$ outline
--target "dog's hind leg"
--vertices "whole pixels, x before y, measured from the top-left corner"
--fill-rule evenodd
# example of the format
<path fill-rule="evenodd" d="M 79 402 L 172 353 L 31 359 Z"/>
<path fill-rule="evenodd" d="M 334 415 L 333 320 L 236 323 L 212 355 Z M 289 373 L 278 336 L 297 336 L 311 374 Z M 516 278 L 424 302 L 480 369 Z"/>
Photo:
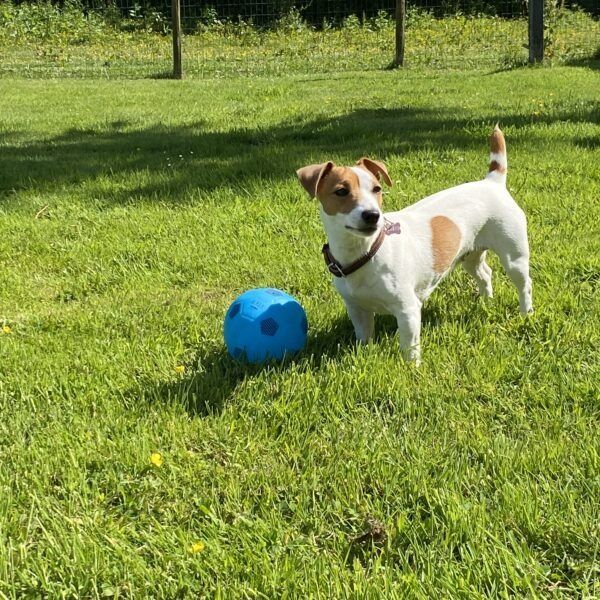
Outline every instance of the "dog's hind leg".
<path fill-rule="evenodd" d="M 480 296 L 487 298 L 493 298 L 492 277 L 492 271 L 486 261 L 486 250 L 481 251 L 473 251 L 464 256 L 462 262 L 464 268 L 473 278 L 477 284 Z"/>
<path fill-rule="evenodd" d="M 527 236 L 527 226 L 525 213 L 509 198 L 513 205 L 507 204 L 507 208 L 502 213 L 500 222 L 491 227 L 486 227 L 487 231 L 476 242 L 488 248 L 497 254 L 504 269 L 518 291 L 520 310 L 523 315 L 533 311 L 532 298 L 532 283 L 529 273 L 529 248 Z"/>
<path fill-rule="evenodd" d="M 503 254 L 499 254 L 500 260 L 507 274 L 517 289 L 519 296 L 520 313 L 525 314 L 533 312 L 532 295 L 532 281 L 529 275 L 529 261 L 528 254 L 513 255 Z"/>
<path fill-rule="evenodd" d="M 533 312 L 532 297 L 532 283 L 529 273 L 529 248 L 527 236 L 526 218 L 522 211 L 518 210 L 504 218 L 504 229 L 511 235 L 498 236 L 498 240 L 492 240 L 489 246 L 498 256 L 503 267 L 518 291 L 520 310 L 522 314 Z"/>
<path fill-rule="evenodd" d="M 365 343 L 373 336 L 374 328 L 374 313 L 370 311 L 361 308 L 355 304 L 352 303 L 345 300 L 346 308 L 351 321 L 354 327 L 356 337 L 361 343 Z"/>

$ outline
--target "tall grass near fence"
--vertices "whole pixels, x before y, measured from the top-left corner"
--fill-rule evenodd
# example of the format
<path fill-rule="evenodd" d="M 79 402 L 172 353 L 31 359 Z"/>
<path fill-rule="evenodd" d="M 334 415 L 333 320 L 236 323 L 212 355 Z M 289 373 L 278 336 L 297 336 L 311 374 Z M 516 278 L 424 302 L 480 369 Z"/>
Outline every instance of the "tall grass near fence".
<path fill-rule="evenodd" d="M 3 1 L 0 5 L 0 75 L 24 77 L 134 77 L 165 76 L 171 71 L 171 41 L 165 34 L 169 26 L 157 12 L 133 11 L 124 16 L 116 10 L 83 12 L 77 5 L 68 4 L 61 8 L 48 3 L 14 5 Z M 270 28 L 258 28 L 245 21 L 233 22 L 207 18 L 199 23 L 193 33 L 184 37 L 184 67 L 187 75 L 218 77 L 237 75 L 263 75 L 321 73 L 368 69 L 383 69 L 390 65 L 394 50 L 394 22 L 385 11 L 372 18 L 347 17 L 337 27 L 326 22 L 319 28 L 308 25 L 297 11 L 292 11 Z M 406 64 L 410 67 L 455 68 L 504 68 L 522 64 L 526 61 L 527 23 L 525 19 L 504 19 L 499 17 L 457 15 L 439 18 L 430 13 L 411 8 L 407 21 Z M 600 23 L 585 12 L 556 9 L 550 13 L 547 25 L 547 57 L 559 63 L 595 53 L 594 40 L 600 39 Z"/>

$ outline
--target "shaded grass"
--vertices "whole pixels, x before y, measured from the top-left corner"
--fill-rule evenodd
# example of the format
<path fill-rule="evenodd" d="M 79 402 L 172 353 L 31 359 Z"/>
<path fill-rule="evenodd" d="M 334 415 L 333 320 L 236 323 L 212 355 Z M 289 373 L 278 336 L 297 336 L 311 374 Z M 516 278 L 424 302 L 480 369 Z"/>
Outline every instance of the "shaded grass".
<path fill-rule="evenodd" d="M 598 595 L 598 349 L 598 119 L 598 72 L 572 66 L 491 74 L 398 72 L 301 79 L 183 82 L 13 81 L 0 84 L 0 328 L 0 428 L 0 591 L 7 596 L 173 597 L 178 596 L 253 597 L 565 597 Z M 292 173 L 296 167 L 328 157 L 345 164 L 365 154 L 386 160 L 396 184 L 384 201 L 393 210 L 449 185 L 481 177 L 487 168 L 487 133 L 499 119 L 509 141 L 509 187 L 529 216 L 536 314 L 526 321 L 519 318 L 516 294 L 494 260 L 496 298 L 488 305 L 479 302 L 465 273 L 455 272 L 428 303 L 424 312 L 423 366 L 416 370 L 401 363 L 390 319 L 379 320 L 377 344 L 357 349 L 340 301 L 325 274 L 319 252 L 323 237 L 314 204 L 306 200 Z M 310 337 L 307 350 L 286 364 L 261 369 L 234 364 L 224 353 L 221 338 L 222 314 L 238 292 L 267 284 L 295 293 L 309 313 Z M 149 462 L 152 451 L 163 455 L 160 468 Z"/>

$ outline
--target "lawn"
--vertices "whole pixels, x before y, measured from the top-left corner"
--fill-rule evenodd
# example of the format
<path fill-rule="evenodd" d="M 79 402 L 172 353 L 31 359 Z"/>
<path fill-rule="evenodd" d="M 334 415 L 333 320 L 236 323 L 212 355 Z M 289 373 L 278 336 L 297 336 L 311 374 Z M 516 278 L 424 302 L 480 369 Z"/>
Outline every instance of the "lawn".
<path fill-rule="evenodd" d="M 217 80 L 0 80 L 0 597 L 221 598 L 368 598 L 597 597 L 600 593 L 599 279 L 600 115 L 598 63 L 588 65 L 532 68 L 492 73 L 427 70 L 353 72 L 339 75 Z M 482 177 L 487 170 L 487 136 L 497 119 L 507 135 L 510 189 L 529 217 L 535 314 L 526 320 L 519 315 L 516 293 L 494 259 L 495 299 L 484 305 L 465 273 L 457 270 L 425 305 L 420 369 L 401 362 L 391 319 L 379 319 L 376 343 L 356 348 L 349 322 L 319 255 L 324 238 L 316 207 L 297 183 L 293 170 L 312 161 L 352 162 L 364 154 L 386 161 L 395 185 L 384 198 L 388 209 L 398 209 L 447 186 Z M 224 312 L 238 293 L 255 286 L 277 286 L 295 295 L 308 310 L 308 349 L 286 364 L 260 368 L 235 364 L 224 351 L 221 331 Z"/>

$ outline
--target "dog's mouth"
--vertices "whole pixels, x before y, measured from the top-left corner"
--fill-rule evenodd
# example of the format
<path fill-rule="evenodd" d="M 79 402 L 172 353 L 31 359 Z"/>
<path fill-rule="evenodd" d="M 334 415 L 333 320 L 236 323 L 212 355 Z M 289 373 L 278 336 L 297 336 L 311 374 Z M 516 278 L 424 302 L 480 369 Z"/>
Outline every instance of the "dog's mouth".
<path fill-rule="evenodd" d="M 376 226 L 367 226 L 359 228 L 353 227 L 346 225 L 345 228 L 363 235 L 370 235 L 378 231 L 379 228 Z"/>

